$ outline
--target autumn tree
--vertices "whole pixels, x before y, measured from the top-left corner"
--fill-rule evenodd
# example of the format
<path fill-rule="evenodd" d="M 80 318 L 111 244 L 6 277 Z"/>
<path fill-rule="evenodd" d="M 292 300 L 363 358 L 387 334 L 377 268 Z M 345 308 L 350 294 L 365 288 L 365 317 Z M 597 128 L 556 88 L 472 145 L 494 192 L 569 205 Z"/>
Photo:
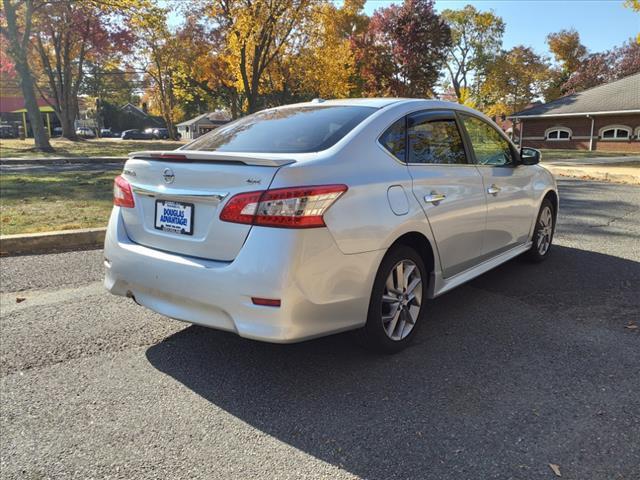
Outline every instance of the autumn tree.
<path fill-rule="evenodd" d="M 488 66 L 500 52 L 505 26 L 503 20 L 492 12 L 481 12 L 471 5 L 467 5 L 459 10 L 453 10 L 447 9 L 442 12 L 442 17 L 450 28 L 452 40 L 451 44 L 447 49 L 447 60 L 445 64 L 452 87 L 459 102 L 469 102 L 471 91 L 477 91 L 476 86 L 480 84 Z M 473 89 L 471 83 L 475 79 Z"/>
<path fill-rule="evenodd" d="M 85 69 L 89 59 L 95 63 L 104 61 L 111 55 L 125 53 L 132 41 L 131 34 L 114 7 L 98 0 L 87 0 L 80 2 L 72 0 L 58 0 L 54 2 L 47 2 L 40 10 L 34 24 L 34 43 L 38 56 L 38 62 L 45 79 L 41 88 L 43 98 L 53 97 L 51 104 L 61 124 L 63 137 L 76 140 L 75 122 L 79 108 L 78 95 L 85 76 Z"/>
<path fill-rule="evenodd" d="M 609 51 L 594 53 L 587 56 L 574 73 L 562 86 L 563 93 L 568 94 L 579 92 L 632 74 L 640 73 L 640 45 L 633 39 L 631 39 L 620 47 L 616 47 Z"/>
<path fill-rule="evenodd" d="M 418 97 L 432 95 L 446 58 L 446 53 L 451 44 L 451 32 L 441 16 L 435 12 L 432 0 L 406 0 L 400 5 L 394 5 L 376 10 L 372 16 L 367 32 L 356 42 L 357 58 L 364 84 L 364 93 L 368 95 L 385 95 Z"/>
<path fill-rule="evenodd" d="M 549 34 L 546 39 L 549 49 L 563 70 L 569 74 L 578 68 L 587 54 L 587 49 L 581 42 L 579 34 L 574 28 L 569 30 L 562 30 L 558 32 Z"/>
<path fill-rule="evenodd" d="M 191 11 L 187 16 L 184 24 L 179 27 L 175 34 L 178 42 L 182 49 L 182 54 L 175 59 L 174 91 L 177 101 L 181 103 L 185 116 L 193 116 L 217 108 L 224 107 L 229 110 L 233 118 L 237 118 L 242 110 L 242 96 L 238 91 L 235 77 L 231 74 L 231 70 L 226 53 L 226 35 L 224 31 L 219 25 L 201 21 L 203 17 Z"/>
<path fill-rule="evenodd" d="M 531 48 L 523 46 L 517 46 L 504 52 L 488 67 L 486 79 L 482 86 L 481 93 L 483 104 L 483 110 L 489 115 L 507 115 L 519 111 L 541 95 L 548 72 L 548 65 L 545 59 L 534 52 Z"/>
<path fill-rule="evenodd" d="M 147 4 L 133 15 L 131 20 L 132 24 L 138 31 L 140 55 L 144 58 L 142 67 L 150 82 L 149 92 L 165 122 L 170 138 L 177 139 L 175 128 L 176 118 L 182 115 L 177 102 L 175 88 L 178 60 L 183 52 L 176 36 L 171 33 L 167 25 L 168 9 L 151 4 Z"/>
<path fill-rule="evenodd" d="M 21 91 L 25 102 L 25 106 L 34 137 L 35 148 L 41 151 L 53 151 L 49 142 L 37 101 L 34 81 L 30 61 L 30 42 L 33 24 L 33 17 L 42 4 L 33 0 L 3 0 L 3 10 L 0 14 L 0 32 L 2 40 L 2 50 L 8 53 L 13 63 L 12 67 L 16 70 Z"/>
<path fill-rule="evenodd" d="M 559 97 L 565 93 L 563 86 L 580 67 L 586 58 L 588 53 L 586 48 L 581 42 L 579 34 L 575 29 L 571 29 L 549 34 L 546 39 L 550 51 L 553 55 L 556 62 L 557 66 L 549 70 L 549 80 L 544 92 L 545 101 L 550 101 Z"/>
<path fill-rule="evenodd" d="M 355 80 L 355 59 L 351 44 L 351 36 L 366 29 L 366 18 L 363 12 L 364 0 L 346 0 L 341 7 L 328 2 L 319 2 L 312 5 L 305 24 L 297 26 L 291 42 L 274 61 L 273 66 L 267 70 L 267 74 L 271 93 L 271 104 L 280 104 L 320 97 L 326 98 L 345 97 L 351 96 L 357 88 Z"/>
<path fill-rule="evenodd" d="M 637 12 L 640 12 L 640 0 L 625 0 L 625 6 Z"/>
<path fill-rule="evenodd" d="M 640 43 L 631 39 L 620 48 L 621 49 L 616 50 L 617 54 L 616 65 L 615 69 L 617 78 L 621 78 L 633 74 L 640 73 Z"/>
<path fill-rule="evenodd" d="M 625 4 L 624 2 L 625 7 L 629 8 L 635 12 L 639 12 L 640 14 L 640 0 L 625 0 Z M 640 33 L 638 33 L 636 37 L 636 41 L 639 45 L 640 43 Z"/>
<path fill-rule="evenodd" d="M 246 109 L 250 114 L 260 109 L 261 91 L 267 70 L 288 46 L 295 29 L 306 22 L 306 17 L 310 11 L 310 6 L 318 0 L 216 0 L 207 10 L 208 14 L 214 22 L 226 31 L 227 61 L 231 69 L 231 73 L 236 79 L 238 90 L 244 96 L 247 105 Z"/>
<path fill-rule="evenodd" d="M 84 77 L 80 90 L 80 95 L 86 95 L 101 100 L 107 100 L 120 106 L 133 100 L 138 83 L 138 72 L 135 71 L 133 66 L 116 60 L 100 62 L 88 61 L 86 65 Z"/>
<path fill-rule="evenodd" d="M 312 30 L 309 35 L 310 41 L 307 49 L 309 53 L 308 58 L 302 57 L 306 63 L 299 67 L 304 76 L 303 85 L 316 96 L 328 98 L 350 97 L 357 87 L 356 82 L 355 56 L 352 47 L 351 38 L 363 32 L 368 25 L 368 19 L 363 12 L 365 0 L 345 0 L 342 6 L 338 7 L 332 3 L 325 3 L 318 7 L 311 21 Z"/>

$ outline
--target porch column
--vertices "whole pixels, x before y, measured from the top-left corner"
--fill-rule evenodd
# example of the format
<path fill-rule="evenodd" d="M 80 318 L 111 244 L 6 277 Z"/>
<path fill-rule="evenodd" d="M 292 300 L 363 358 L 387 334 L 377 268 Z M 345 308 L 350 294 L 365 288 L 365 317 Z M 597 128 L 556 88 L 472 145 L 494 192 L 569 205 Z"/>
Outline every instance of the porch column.
<path fill-rule="evenodd" d="M 52 134 L 51 127 L 50 119 L 50 115 L 47 111 L 46 116 L 47 124 L 49 136 L 51 139 Z"/>
<path fill-rule="evenodd" d="M 593 116 L 589 116 L 589 115 L 586 117 L 591 119 L 590 139 L 589 146 L 589 151 L 592 151 L 593 149 L 593 140 L 594 126 L 594 122 L 595 120 Z"/>
<path fill-rule="evenodd" d="M 29 138 L 28 133 L 26 119 L 26 112 L 23 111 L 22 114 L 23 126 L 25 138 Z"/>
<path fill-rule="evenodd" d="M 523 133 L 524 123 L 520 118 L 519 123 L 519 145 L 521 149 L 523 146 L 522 141 L 523 143 Z"/>

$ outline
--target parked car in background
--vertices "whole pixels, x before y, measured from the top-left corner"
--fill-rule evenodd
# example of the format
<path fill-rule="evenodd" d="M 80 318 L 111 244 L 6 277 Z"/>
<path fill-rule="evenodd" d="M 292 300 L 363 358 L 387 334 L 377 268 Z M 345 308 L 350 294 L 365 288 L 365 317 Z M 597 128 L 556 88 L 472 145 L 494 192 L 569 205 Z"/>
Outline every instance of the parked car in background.
<path fill-rule="evenodd" d="M 155 139 L 168 139 L 170 138 L 169 131 L 167 128 L 153 128 L 151 129 L 147 129 L 146 128 L 145 133 L 151 133 Z M 176 138 L 179 139 L 181 138 L 181 134 L 176 134 Z"/>
<path fill-rule="evenodd" d="M 100 136 L 103 138 L 119 138 L 121 134 L 120 133 L 120 132 L 113 131 L 109 128 L 107 129 L 101 129 L 100 132 Z"/>
<path fill-rule="evenodd" d="M 154 138 L 159 139 L 168 139 L 169 137 L 169 132 L 167 128 L 154 128 L 152 131 Z"/>
<path fill-rule="evenodd" d="M 54 129 L 53 127 L 52 136 L 54 137 L 58 137 L 62 136 L 63 131 L 62 127 L 55 127 Z"/>
<path fill-rule="evenodd" d="M 95 133 L 91 128 L 85 127 L 78 127 L 75 132 L 78 137 L 85 138 L 95 138 L 96 134 Z"/>
<path fill-rule="evenodd" d="M 154 137 L 152 133 L 144 132 L 136 129 L 124 130 L 119 138 L 124 139 L 147 140 L 153 139 Z"/>
<path fill-rule="evenodd" d="M 559 201 L 556 183 L 551 173 L 539 165 L 540 151 L 517 148 L 487 116 L 457 103 L 411 99 L 353 99 L 313 102 L 265 110 L 223 126 L 172 152 L 148 151 L 131 154 L 114 186 L 114 205 L 105 240 L 106 288 L 115 294 L 131 297 L 139 304 L 173 318 L 236 333 L 247 338 L 280 343 L 292 342 L 353 329 L 359 339 L 373 349 L 391 353 L 406 347 L 430 312 L 428 301 L 521 254 L 538 263 L 548 257 L 553 238 Z"/>
<path fill-rule="evenodd" d="M 5 138 L 7 139 L 12 138 L 16 138 L 18 137 L 18 133 L 16 128 L 15 128 L 11 125 L 0 125 L 0 138 Z"/>

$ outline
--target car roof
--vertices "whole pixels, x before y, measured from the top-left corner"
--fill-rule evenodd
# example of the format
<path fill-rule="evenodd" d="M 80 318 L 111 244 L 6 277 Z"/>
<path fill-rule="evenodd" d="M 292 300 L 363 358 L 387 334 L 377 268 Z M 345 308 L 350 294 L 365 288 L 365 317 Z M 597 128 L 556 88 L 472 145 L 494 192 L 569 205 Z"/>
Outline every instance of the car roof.
<path fill-rule="evenodd" d="M 403 98 L 346 98 L 344 99 L 332 99 L 328 100 L 322 99 L 317 99 L 307 102 L 303 102 L 275 107 L 279 109 L 284 108 L 310 106 L 357 106 L 378 108 L 382 108 L 386 106 L 408 100 Z"/>
<path fill-rule="evenodd" d="M 417 98 L 407 98 L 379 97 L 377 98 L 357 98 L 335 99 L 328 100 L 320 99 L 315 99 L 309 102 L 305 102 L 277 107 L 275 108 L 282 108 L 306 106 L 315 106 L 319 105 L 328 106 L 356 106 L 371 107 L 380 109 L 391 105 L 406 104 L 418 105 L 424 108 L 445 108 L 466 111 L 474 111 L 456 102 L 451 102 L 433 99 Z"/>

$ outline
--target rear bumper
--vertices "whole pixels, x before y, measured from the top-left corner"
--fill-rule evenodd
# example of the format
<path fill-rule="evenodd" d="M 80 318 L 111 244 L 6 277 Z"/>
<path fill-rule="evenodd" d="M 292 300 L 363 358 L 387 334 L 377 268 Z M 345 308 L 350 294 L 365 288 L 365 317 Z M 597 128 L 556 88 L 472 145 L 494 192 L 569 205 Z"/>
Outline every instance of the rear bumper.
<path fill-rule="evenodd" d="M 376 272 L 384 251 L 345 255 L 339 250 L 327 229 L 300 230 L 254 227 L 234 262 L 220 262 L 172 254 L 133 243 L 127 236 L 120 210 L 117 206 L 112 213 L 105 241 L 105 286 L 112 294 L 134 296 L 139 304 L 169 317 L 218 329 L 235 332 L 243 337 L 284 344 L 360 327 L 365 324 L 370 294 Z M 255 306 L 250 297 L 281 299 L 281 307 Z"/>

